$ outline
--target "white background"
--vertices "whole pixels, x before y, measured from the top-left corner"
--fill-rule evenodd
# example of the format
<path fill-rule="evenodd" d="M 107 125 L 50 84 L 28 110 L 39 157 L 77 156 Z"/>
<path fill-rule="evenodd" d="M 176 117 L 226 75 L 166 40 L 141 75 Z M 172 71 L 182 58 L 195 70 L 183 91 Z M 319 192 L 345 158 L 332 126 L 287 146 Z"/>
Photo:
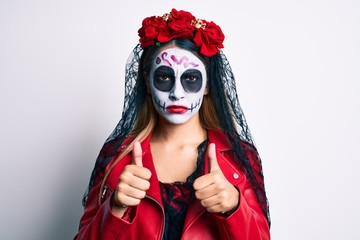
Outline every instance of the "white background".
<path fill-rule="evenodd" d="M 214 21 L 221 26 L 226 36 L 224 51 L 231 64 L 237 80 L 240 100 L 262 159 L 272 219 L 272 239 L 278 240 L 359 239 L 358 229 L 360 210 L 359 164 L 360 146 L 360 2 L 355 0 L 239 1 L 222 0 L 192 1 L 143 0 L 131 1 L 64 0 L 60 1 L 32 0 L 0 0 L 0 7 L 0 175 L 0 239 L 13 239 L 55 240 L 71 239 L 76 233 L 79 219 L 82 213 L 81 199 L 87 185 L 94 162 L 103 143 L 120 118 L 123 100 L 123 83 L 125 60 L 138 41 L 137 32 L 143 18 L 168 12 L 174 7 L 192 12 L 196 17 Z"/>

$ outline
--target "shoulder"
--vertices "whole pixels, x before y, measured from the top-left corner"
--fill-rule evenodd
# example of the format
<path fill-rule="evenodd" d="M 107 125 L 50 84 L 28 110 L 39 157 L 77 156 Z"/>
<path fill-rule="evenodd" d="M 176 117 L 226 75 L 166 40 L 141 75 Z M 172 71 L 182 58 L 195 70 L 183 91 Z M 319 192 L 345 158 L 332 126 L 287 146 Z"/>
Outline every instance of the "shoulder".
<path fill-rule="evenodd" d="M 226 134 L 220 130 L 218 130 L 210 129 L 209 131 L 208 129 L 208 134 L 209 142 L 211 143 L 215 143 L 218 149 L 225 151 L 227 150 L 231 150 L 233 147 L 228 138 Z M 242 149 L 244 151 L 246 155 L 250 154 L 257 154 L 257 150 L 255 146 L 252 144 L 246 141 L 239 139 L 238 142 L 239 142 Z"/>
<path fill-rule="evenodd" d="M 258 157 L 258 153 L 256 147 L 252 144 L 248 142 L 241 140 L 240 139 L 240 144 L 246 156 L 254 158 L 254 157 Z"/>

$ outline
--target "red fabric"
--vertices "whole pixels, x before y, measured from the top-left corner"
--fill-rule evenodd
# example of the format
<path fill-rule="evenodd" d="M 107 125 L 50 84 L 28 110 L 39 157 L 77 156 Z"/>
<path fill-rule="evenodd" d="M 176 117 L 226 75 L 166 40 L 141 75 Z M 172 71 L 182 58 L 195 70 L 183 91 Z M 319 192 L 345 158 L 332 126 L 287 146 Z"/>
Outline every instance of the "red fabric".
<path fill-rule="evenodd" d="M 182 240 L 224 239 L 231 240 L 237 239 L 242 240 L 270 240 L 270 232 L 266 218 L 262 211 L 250 184 L 239 168 L 234 162 L 229 151 L 229 147 L 225 144 L 224 137 L 221 133 L 213 131 L 208 131 L 209 143 L 215 143 L 217 151 L 216 153 L 219 165 L 225 176 L 240 192 L 240 204 L 237 210 L 227 217 L 217 214 L 209 213 L 203 208 L 198 200 L 189 205 L 184 225 L 182 236 Z M 121 239 L 161 239 L 164 225 L 164 214 L 159 183 L 156 175 L 149 146 L 150 136 L 142 142 L 143 156 L 143 166 L 147 168 L 153 173 L 150 182 L 150 188 L 147 192 L 147 195 L 138 206 L 130 209 L 130 219 L 125 220 L 119 218 L 112 214 L 111 209 L 111 192 L 107 192 L 101 205 L 99 205 L 98 200 L 101 182 L 101 176 L 96 179 L 94 187 L 91 189 L 83 215 L 80 220 L 79 233 L 73 238 L 78 240 Z M 131 163 L 131 154 L 125 157 L 115 166 L 108 179 L 106 185 L 111 190 L 115 189 L 118 181 L 118 177 L 126 165 Z M 252 157 L 257 155 L 251 153 L 252 148 L 247 148 L 247 156 L 253 161 Z M 208 169 L 207 158 L 205 156 L 205 169 Z"/>

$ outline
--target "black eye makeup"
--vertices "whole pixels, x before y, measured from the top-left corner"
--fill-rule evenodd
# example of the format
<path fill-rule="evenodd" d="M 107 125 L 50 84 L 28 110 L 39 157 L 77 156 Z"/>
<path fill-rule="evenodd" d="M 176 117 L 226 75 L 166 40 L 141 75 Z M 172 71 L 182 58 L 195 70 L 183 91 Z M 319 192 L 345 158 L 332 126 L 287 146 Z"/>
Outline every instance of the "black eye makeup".
<path fill-rule="evenodd" d="M 181 76 L 181 83 L 186 92 L 194 93 L 200 91 L 200 90 L 202 86 L 202 74 L 199 70 L 193 69 L 188 69 L 190 70 L 186 70 Z"/>
<path fill-rule="evenodd" d="M 175 83 L 175 74 L 173 69 L 169 67 L 165 66 L 161 66 L 155 70 L 154 75 L 154 87 L 160 91 L 166 92 L 170 91 L 173 87 Z"/>
<path fill-rule="evenodd" d="M 175 73 L 173 69 L 173 68 L 166 66 L 161 66 L 155 70 L 154 75 L 154 84 L 155 88 L 159 90 L 159 91 L 168 92 L 172 90 L 175 84 Z M 185 92 L 194 93 L 199 92 L 202 86 L 202 74 L 199 70 L 193 69 L 188 69 L 182 74 L 180 79 L 182 87 L 184 88 Z"/>

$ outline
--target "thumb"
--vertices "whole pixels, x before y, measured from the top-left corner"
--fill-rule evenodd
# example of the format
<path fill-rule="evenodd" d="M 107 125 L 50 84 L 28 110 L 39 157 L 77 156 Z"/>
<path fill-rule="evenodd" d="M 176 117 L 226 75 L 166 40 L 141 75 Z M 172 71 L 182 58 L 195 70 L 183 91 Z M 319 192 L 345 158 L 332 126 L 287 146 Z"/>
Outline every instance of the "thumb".
<path fill-rule="evenodd" d="M 142 149 L 140 144 L 141 143 L 137 141 L 137 142 L 134 143 L 133 152 L 132 164 L 134 164 L 134 165 L 142 167 L 143 166 L 142 161 Z"/>
<path fill-rule="evenodd" d="M 216 154 L 216 150 L 215 152 L 216 147 L 214 143 L 211 143 L 208 148 L 207 154 L 208 156 L 209 161 L 210 171 L 211 172 L 218 170 L 220 170 L 220 168 L 217 161 Z"/>

